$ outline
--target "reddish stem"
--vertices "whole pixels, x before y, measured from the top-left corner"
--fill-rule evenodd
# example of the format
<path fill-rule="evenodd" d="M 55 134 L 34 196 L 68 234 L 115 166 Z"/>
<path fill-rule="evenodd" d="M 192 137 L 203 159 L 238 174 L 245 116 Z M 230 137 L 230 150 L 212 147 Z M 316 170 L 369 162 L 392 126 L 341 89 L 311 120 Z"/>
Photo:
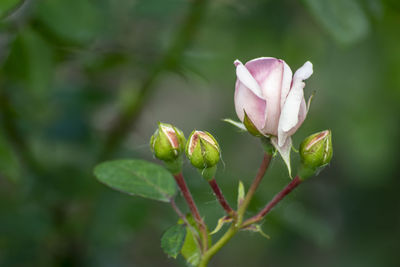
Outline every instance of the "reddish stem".
<path fill-rule="evenodd" d="M 205 224 L 203 220 L 200 215 L 199 211 L 188 188 L 183 176 L 182 173 L 179 173 L 174 175 L 175 180 L 183 195 L 193 216 L 197 223 L 199 229 L 202 236 L 202 242 L 204 251 L 207 249 L 208 245 L 208 236 Z"/>
<path fill-rule="evenodd" d="M 218 200 L 221 205 L 228 215 L 233 216 L 234 216 L 235 212 L 230 206 L 226 200 L 221 190 L 216 182 L 216 181 L 214 178 L 209 181 L 208 181 Z"/>
<path fill-rule="evenodd" d="M 276 205 L 287 195 L 297 187 L 302 181 L 297 175 L 284 189 L 274 196 L 274 198 L 256 215 L 250 218 L 243 223 L 242 227 L 245 227 L 259 221 L 263 219 L 272 208 Z"/>
<path fill-rule="evenodd" d="M 253 181 L 244 199 L 239 208 L 238 213 L 238 218 L 239 224 L 241 223 L 244 213 L 246 210 L 252 198 L 255 193 L 265 174 L 269 166 L 272 156 L 272 155 L 268 153 L 264 153 L 263 161 L 262 162 L 260 166 L 256 176 Z"/>

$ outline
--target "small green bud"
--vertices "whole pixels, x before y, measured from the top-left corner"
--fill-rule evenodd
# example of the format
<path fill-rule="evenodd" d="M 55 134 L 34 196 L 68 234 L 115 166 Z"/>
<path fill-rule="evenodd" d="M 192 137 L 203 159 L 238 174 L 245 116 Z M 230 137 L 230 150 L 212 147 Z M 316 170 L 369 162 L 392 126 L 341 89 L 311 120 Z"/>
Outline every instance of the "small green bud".
<path fill-rule="evenodd" d="M 202 171 L 203 176 L 207 179 L 212 179 L 212 176 L 215 174 L 216 166 L 220 159 L 220 149 L 218 144 L 214 137 L 210 133 L 203 131 L 198 131 L 194 130 L 191 134 L 186 145 L 186 154 L 192 165 Z"/>
<path fill-rule="evenodd" d="M 328 165 L 332 157 L 333 151 L 332 149 L 331 132 L 330 130 L 326 130 L 321 132 L 316 133 L 308 137 L 301 143 L 300 147 L 300 151 L 301 161 L 302 165 L 300 170 L 299 175 L 303 180 L 310 177 L 323 169 L 327 165 Z"/>
<path fill-rule="evenodd" d="M 150 142 L 150 146 L 152 151 L 156 158 L 165 161 L 173 161 L 179 158 L 183 151 L 185 146 L 185 138 L 183 132 L 177 128 L 170 124 L 163 123 L 159 123 L 158 128 L 152 136 Z"/>

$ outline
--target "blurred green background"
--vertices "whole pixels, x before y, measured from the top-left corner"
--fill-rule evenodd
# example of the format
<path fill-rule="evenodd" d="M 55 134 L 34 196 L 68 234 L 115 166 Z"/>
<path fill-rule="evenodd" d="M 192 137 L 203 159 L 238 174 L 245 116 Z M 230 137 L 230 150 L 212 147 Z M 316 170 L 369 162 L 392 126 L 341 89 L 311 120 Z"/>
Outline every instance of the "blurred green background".
<path fill-rule="evenodd" d="M 307 119 L 294 138 L 295 147 L 310 133 L 330 128 L 333 134 L 334 157 L 330 167 L 295 191 L 269 215 L 262 228 L 272 239 L 267 240 L 257 234 L 239 233 L 212 261 L 210 266 L 260 266 L 400 267 L 400 178 L 398 174 L 400 138 L 400 2 L 395 0 L 268 0 L 213 0 L 40 0 L 34 1 L 0 0 L 0 266 L 185 266 L 184 259 L 170 260 L 161 250 L 159 240 L 164 230 L 176 222 L 177 216 L 167 204 L 123 195 L 98 183 L 92 175 L 93 166 L 102 160 L 118 158 L 143 158 L 154 161 L 148 147 L 148 141 L 158 121 L 174 123 L 188 135 L 193 128 L 211 131 L 220 142 L 223 158 L 217 178 L 229 201 L 235 204 L 238 181 L 242 180 L 248 187 L 262 158 L 262 151 L 256 139 L 240 132 L 220 120 L 228 117 L 236 119 L 233 102 L 235 75 L 233 61 L 237 58 L 244 62 L 256 57 L 271 56 L 284 59 L 294 71 L 309 59 L 314 65 L 314 74 L 307 82 L 305 94 L 317 91 Z M 185 175 L 206 222 L 212 228 L 223 214 L 208 186 L 186 162 Z M 289 181 L 284 165 L 278 156 L 274 161 L 249 210 L 249 215 L 253 214 Z M 297 154 L 292 153 L 294 164 L 298 161 Z M 178 205 L 186 209 L 180 197 Z"/>

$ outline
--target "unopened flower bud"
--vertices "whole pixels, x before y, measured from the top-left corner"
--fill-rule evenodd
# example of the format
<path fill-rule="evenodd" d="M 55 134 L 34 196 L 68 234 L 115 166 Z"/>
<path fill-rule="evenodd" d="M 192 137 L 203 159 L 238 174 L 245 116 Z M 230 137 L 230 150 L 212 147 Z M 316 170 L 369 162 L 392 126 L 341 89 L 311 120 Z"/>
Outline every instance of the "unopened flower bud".
<path fill-rule="evenodd" d="M 202 171 L 203 176 L 207 179 L 212 179 L 212 176 L 215 174 L 216 166 L 220 159 L 220 150 L 219 146 L 217 142 L 211 134 L 205 131 L 198 131 L 194 130 L 191 134 L 186 145 L 186 154 L 192 165 Z"/>
<path fill-rule="evenodd" d="M 177 159 L 182 153 L 184 149 L 185 145 L 185 138 L 183 132 L 177 128 L 170 124 L 163 123 L 159 123 L 158 128 L 152 136 L 150 142 L 150 146 L 152 151 L 156 158 L 165 161 L 173 161 Z"/>
<path fill-rule="evenodd" d="M 300 148 L 300 152 L 302 167 L 299 175 L 303 180 L 310 177 L 321 170 L 324 167 L 329 164 L 333 153 L 332 149 L 331 132 L 330 130 L 326 130 L 321 132 L 316 133 L 308 137 L 301 143 Z"/>

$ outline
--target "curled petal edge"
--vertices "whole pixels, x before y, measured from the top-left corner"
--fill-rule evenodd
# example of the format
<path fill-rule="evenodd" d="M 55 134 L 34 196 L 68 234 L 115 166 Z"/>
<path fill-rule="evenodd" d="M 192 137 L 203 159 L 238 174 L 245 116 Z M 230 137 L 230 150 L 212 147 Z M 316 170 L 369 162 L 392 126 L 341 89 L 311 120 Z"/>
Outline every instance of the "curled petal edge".
<path fill-rule="evenodd" d="M 234 63 L 236 67 L 236 74 L 239 81 L 256 95 L 260 98 L 263 99 L 261 88 L 257 81 L 254 78 L 249 71 L 239 60 L 235 60 Z"/>

